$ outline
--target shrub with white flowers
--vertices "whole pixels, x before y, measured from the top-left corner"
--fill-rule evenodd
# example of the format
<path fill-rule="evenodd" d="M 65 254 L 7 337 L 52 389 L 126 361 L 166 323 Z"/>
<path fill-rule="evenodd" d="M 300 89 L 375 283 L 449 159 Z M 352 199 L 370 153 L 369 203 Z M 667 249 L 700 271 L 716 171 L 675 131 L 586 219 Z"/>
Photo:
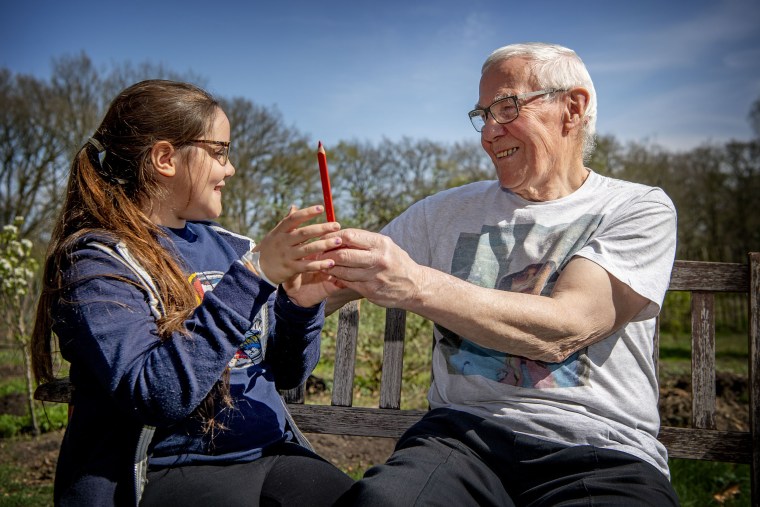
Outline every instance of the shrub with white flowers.
<path fill-rule="evenodd" d="M 26 369 L 27 396 L 31 423 L 34 434 L 39 434 L 39 427 L 36 417 L 34 407 L 31 372 L 31 365 L 28 347 L 29 343 L 29 335 L 27 325 L 27 320 L 36 295 L 32 291 L 33 283 L 38 267 L 38 262 L 33 256 L 33 245 L 31 241 L 19 238 L 19 232 L 24 219 L 17 216 L 13 223 L 5 226 L 0 231 L 0 316 L 3 320 L 3 325 L 14 344 L 22 352 Z"/>
<path fill-rule="evenodd" d="M 0 289 L 5 304 L 9 303 L 13 300 L 26 296 L 29 290 L 30 284 L 36 273 L 39 264 L 32 256 L 32 242 L 27 239 L 19 239 L 19 230 L 24 217 L 16 217 L 13 224 L 5 225 L 0 232 Z"/>

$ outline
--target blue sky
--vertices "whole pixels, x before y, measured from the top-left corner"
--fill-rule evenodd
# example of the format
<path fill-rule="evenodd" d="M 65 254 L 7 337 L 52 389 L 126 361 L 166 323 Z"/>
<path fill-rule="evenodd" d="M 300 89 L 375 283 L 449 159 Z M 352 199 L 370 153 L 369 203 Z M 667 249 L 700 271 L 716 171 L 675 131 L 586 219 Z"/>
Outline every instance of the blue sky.
<path fill-rule="evenodd" d="M 541 41 L 560 43 L 577 51 L 589 69 L 599 97 L 598 133 L 614 135 L 620 141 L 654 142 L 674 151 L 687 150 L 702 143 L 752 138 L 747 116 L 750 106 L 760 95 L 760 0 L 638 0 L 632 3 L 613 0 L 541 1 L 422 0 L 346 1 L 195 1 L 27 0 L 21 3 L 4 0 L 0 20 L 0 65 L 14 72 L 48 78 L 53 58 L 85 52 L 104 71 L 114 64 L 152 62 L 179 72 L 193 72 L 207 80 L 207 89 L 226 98 L 241 96 L 263 106 L 277 106 L 286 123 L 328 147 L 340 140 L 379 142 L 384 138 L 397 140 L 403 136 L 450 142 L 479 138 L 465 116 L 477 99 L 480 65 L 493 49 L 512 42 Z"/>

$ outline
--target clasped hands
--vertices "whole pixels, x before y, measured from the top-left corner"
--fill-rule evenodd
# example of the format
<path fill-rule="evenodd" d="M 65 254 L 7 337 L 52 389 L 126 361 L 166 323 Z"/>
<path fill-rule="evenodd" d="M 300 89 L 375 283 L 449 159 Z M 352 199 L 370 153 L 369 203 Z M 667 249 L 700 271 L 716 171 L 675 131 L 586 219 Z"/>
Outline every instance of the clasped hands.
<path fill-rule="evenodd" d="M 328 297 L 347 290 L 352 291 L 376 304 L 387 307 L 401 307 L 416 296 L 422 268 L 388 237 L 375 233 L 358 229 L 341 230 L 338 222 L 332 222 L 302 225 L 325 211 L 323 205 L 299 209 L 293 206 L 286 217 L 269 232 L 253 250 L 260 251 L 260 267 L 271 281 L 282 286 L 292 301 L 302 307 L 309 307 L 320 303 Z"/>

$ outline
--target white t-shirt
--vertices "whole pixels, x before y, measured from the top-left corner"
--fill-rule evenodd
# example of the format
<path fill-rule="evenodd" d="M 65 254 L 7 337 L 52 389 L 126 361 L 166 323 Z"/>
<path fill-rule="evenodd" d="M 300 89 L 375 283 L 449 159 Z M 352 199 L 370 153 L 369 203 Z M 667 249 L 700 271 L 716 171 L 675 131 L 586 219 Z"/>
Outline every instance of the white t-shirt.
<path fill-rule="evenodd" d="M 676 245 L 676 211 L 671 201 L 661 189 L 604 177 L 593 172 L 574 194 L 548 202 L 529 202 L 499 186 L 497 181 L 481 181 L 445 191 L 417 202 L 382 230 L 418 262 L 483 287 L 549 296 L 561 271 L 574 255 L 588 258 L 651 302 L 622 330 L 579 351 L 561 363 L 543 363 L 486 348 L 439 326 L 435 326 L 434 379 L 428 396 L 431 408 L 449 407 L 503 423 L 516 432 L 567 444 L 588 444 L 630 453 L 650 462 L 669 476 L 666 449 L 655 439 L 659 430 L 658 385 L 652 357 L 655 320 L 668 286 Z"/>

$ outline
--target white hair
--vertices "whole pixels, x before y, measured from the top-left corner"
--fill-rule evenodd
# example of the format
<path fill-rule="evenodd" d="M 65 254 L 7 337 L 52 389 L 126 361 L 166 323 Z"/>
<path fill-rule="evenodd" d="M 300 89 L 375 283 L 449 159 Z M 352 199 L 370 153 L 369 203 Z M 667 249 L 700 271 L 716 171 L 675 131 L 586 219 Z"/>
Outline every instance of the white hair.
<path fill-rule="evenodd" d="M 554 88 L 559 89 L 570 89 L 574 87 L 581 87 L 586 89 L 590 95 L 583 120 L 583 160 L 588 160 L 595 149 L 596 137 L 597 99 L 592 80 L 582 60 L 573 50 L 559 45 L 537 42 L 530 42 L 504 46 L 493 51 L 485 61 L 482 67 L 483 74 L 495 63 L 517 57 L 521 57 L 530 60 L 532 76 L 536 79 L 538 87 L 542 89 Z"/>

